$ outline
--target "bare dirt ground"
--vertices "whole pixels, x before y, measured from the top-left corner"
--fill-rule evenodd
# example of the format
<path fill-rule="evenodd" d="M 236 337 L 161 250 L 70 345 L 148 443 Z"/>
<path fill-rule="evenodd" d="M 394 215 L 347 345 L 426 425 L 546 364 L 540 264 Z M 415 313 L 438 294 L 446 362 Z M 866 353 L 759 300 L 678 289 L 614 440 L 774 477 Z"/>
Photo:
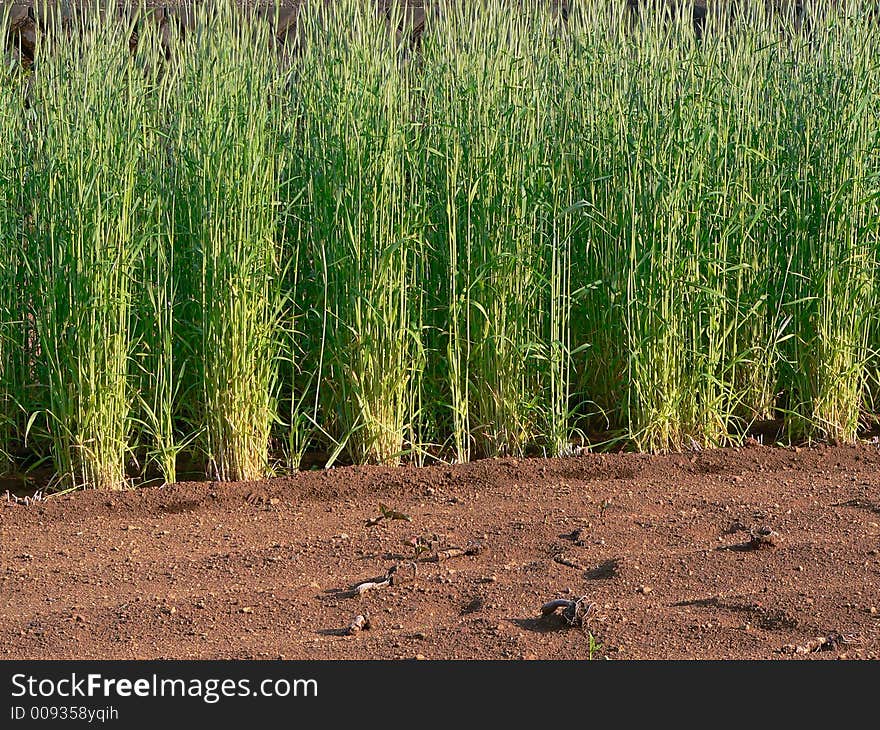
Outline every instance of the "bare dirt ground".
<path fill-rule="evenodd" d="M 462 466 L 383 468 L 345 467 L 252 484 L 193 483 L 115 493 L 81 492 L 29 506 L 10 504 L 0 507 L 0 658 L 288 658 L 292 659 L 439 658 L 582 659 L 590 656 L 588 631 L 567 627 L 561 618 L 539 619 L 541 604 L 551 599 L 588 597 L 595 658 L 879 658 L 880 649 L 880 452 L 875 444 L 792 450 L 758 446 L 673 456 L 595 455 L 553 460 L 488 460 Z M 416 558 L 416 579 L 352 595 L 351 588 L 398 565 L 403 576 Z M 347 637 L 345 630 L 357 614 L 369 614 L 372 628 Z M 379 515 L 379 501 L 411 518 L 365 523 Z M 776 545 L 758 544 L 749 531 L 767 526 Z M 442 559 L 446 548 L 478 549 L 478 553 Z M 418 536 L 426 543 L 419 555 L 411 540 Z"/>

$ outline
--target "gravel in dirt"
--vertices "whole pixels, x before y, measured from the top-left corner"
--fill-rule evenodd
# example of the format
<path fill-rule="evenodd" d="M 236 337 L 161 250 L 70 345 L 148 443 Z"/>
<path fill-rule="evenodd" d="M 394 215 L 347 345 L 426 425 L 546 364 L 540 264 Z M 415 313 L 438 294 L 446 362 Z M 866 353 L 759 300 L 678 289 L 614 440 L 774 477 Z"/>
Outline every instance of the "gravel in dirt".
<path fill-rule="evenodd" d="M 585 659 L 592 658 L 815 659 L 880 658 L 880 453 L 876 444 L 796 449 L 757 446 L 666 456 L 592 454 L 568 459 L 488 460 L 455 467 L 345 467 L 248 484 L 190 483 L 116 493 L 82 492 L 27 505 L 0 499 L 0 659 L 213 658 L 361 659 L 426 658 Z M 559 598 L 584 606 L 571 626 L 560 612 L 542 618 L 542 606 Z M 379 512 L 378 502 L 411 518 L 364 525 Z M 386 584 L 358 594 L 356 588 L 368 580 Z"/>

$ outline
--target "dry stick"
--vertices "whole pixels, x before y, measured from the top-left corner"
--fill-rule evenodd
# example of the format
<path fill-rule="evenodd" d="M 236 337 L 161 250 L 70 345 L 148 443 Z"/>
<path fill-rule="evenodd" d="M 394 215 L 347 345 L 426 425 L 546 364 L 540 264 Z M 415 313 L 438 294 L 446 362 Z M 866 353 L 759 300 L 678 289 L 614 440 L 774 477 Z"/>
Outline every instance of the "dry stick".
<path fill-rule="evenodd" d="M 415 561 L 410 563 L 394 565 L 388 571 L 384 577 L 363 582 L 359 584 L 352 590 L 351 595 L 361 596 L 368 591 L 386 587 L 390 585 L 400 585 L 414 581 L 417 573 L 417 567 Z"/>
<path fill-rule="evenodd" d="M 569 609 L 576 603 L 568 599 L 554 599 L 544 604 L 541 609 L 542 617 L 546 617 L 554 613 L 560 608 Z"/>
<path fill-rule="evenodd" d="M 568 557 L 562 553 L 554 555 L 553 561 L 558 563 L 562 565 L 580 570 L 586 569 L 576 560 Z"/>
<path fill-rule="evenodd" d="M 541 609 L 541 614 L 542 618 L 547 618 L 555 614 L 559 609 L 563 609 L 561 615 L 568 624 L 573 627 L 582 627 L 588 624 L 589 618 L 595 608 L 595 604 L 588 602 L 587 596 L 583 596 L 576 600 L 562 599 L 554 599 L 544 604 Z"/>
<path fill-rule="evenodd" d="M 388 586 L 391 582 L 388 580 L 382 580 L 378 581 L 366 581 L 356 586 L 353 593 L 357 595 L 362 595 L 368 591 Z"/>
<path fill-rule="evenodd" d="M 476 542 L 472 542 L 465 548 L 453 547 L 438 551 L 435 555 L 431 556 L 425 558 L 425 562 L 438 562 L 457 557 L 478 555 L 483 549 L 483 544 Z"/>

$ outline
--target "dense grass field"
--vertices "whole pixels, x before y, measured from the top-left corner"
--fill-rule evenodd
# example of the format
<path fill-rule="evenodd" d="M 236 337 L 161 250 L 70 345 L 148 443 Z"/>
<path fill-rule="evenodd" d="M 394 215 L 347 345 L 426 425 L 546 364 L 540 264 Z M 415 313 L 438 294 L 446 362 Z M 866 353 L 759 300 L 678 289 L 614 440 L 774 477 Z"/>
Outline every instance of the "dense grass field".
<path fill-rule="evenodd" d="M 853 441 L 879 408 L 880 32 L 861 2 L 806 3 L 806 16 L 768 10 L 764 2 L 741 3 L 736 16 L 709 14 L 698 36 L 689 13 L 629 12 L 625 2 L 572 1 L 566 19 L 542 2 L 428 3 L 428 24 L 417 42 L 393 31 L 368 3 L 340 0 L 332 4 L 307 3 L 299 20 L 299 45 L 276 51 L 269 24 L 221 2 L 188 32 L 162 36 L 155 24 L 141 23 L 132 49 L 131 24 L 92 13 L 78 32 L 41 33 L 32 70 L 6 61 L 0 74 L 0 474 L 51 464 L 57 486 L 115 488 L 146 479 L 172 482 L 183 456 L 211 478 L 236 481 L 294 468 L 312 450 L 359 463 L 425 462 L 522 453 L 566 454 L 577 444 L 659 452 L 736 443 L 757 422 L 780 418 L 790 439 Z"/>

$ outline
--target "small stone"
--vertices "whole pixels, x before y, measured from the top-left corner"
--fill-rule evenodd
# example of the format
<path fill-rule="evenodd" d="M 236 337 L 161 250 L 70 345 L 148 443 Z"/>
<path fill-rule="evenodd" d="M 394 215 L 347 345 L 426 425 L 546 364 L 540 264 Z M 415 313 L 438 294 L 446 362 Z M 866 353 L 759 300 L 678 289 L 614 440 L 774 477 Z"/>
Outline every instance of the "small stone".
<path fill-rule="evenodd" d="M 426 656 L 420 653 L 415 656 L 415 659 L 421 661 L 426 660 Z"/>
<path fill-rule="evenodd" d="M 345 631 L 346 635 L 352 636 L 357 634 L 362 631 L 371 629 L 372 625 L 369 615 L 361 614 L 355 617 Z"/>
<path fill-rule="evenodd" d="M 641 594 L 646 595 L 650 594 L 654 589 L 650 586 L 646 585 L 642 585 L 638 587 L 637 592 Z"/>
<path fill-rule="evenodd" d="M 750 534 L 751 538 L 749 544 L 752 548 L 771 547 L 777 547 L 781 541 L 781 536 L 770 528 L 766 526 L 762 526 L 751 531 Z"/>
<path fill-rule="evenodd" d="M 872 605 L 869 609 L 869 613 L 872 615 L 877 615 L 878 611 L 877 607 L 873 606 Z"/>
<path fill-rule="evenodd" d="M 255 610 L 251 607 L 247 606 L 241 609 L 241 613 L 248 614 L 252 614 Z"/>

